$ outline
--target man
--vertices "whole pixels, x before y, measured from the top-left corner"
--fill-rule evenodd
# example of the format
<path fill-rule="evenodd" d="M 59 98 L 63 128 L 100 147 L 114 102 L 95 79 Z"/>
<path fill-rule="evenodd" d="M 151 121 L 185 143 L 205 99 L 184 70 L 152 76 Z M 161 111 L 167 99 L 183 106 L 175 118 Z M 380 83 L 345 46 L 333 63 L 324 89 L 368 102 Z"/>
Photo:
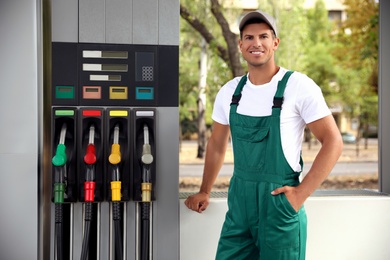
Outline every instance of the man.
<path fill-rule="evenodd" d="M 310 78 L 298 72 L 292 72 L 276 65 L 273 55 L 280 44 L 274 18 L 261 11 L 253 11 L 244 16 L 239 25 L 240 33 L 239 47 L 248 67 L 248 75 L 235 78 L 224 85 L 220 90 L 216 98 L 212 117 L 214 121 L 212 134 L 208 142 L 202 183 L 199 193 L 188 197 L 185 203 L 188 208 L 200 213 L 207 208 L 212 186 L 223 163 L 228 140 L 231 132 L 234 156 L 234 172 L 230 184 L 228 196 L 228 210 L 222 230 L 217 252 L 216 259 L 305 260 L 306 236 L 306 216 L 303 204 L 328 175 L 342 152 L 342 142 L 340 133 L 326 104 L 320 89 Z M 306 124 L 322 145 L 309 171 L 300 184 L 299 177 L 302 170 L 301 147 Z"/>

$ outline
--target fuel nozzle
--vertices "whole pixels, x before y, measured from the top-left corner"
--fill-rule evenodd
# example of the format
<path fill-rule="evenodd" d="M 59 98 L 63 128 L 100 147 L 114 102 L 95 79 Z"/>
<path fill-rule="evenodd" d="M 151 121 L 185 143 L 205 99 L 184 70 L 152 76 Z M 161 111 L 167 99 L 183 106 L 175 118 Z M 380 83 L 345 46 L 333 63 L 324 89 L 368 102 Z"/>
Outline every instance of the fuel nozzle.
<path fill-rule="evenodd" d="M 86 170 L 84 186 L 85 196 L 85 202 L 92 202 L 94 201 L 95 181 L 95 173 L 96 153 L 96 149 L 94 143 L 95 133 L 95 129 L 94 125 L 91 125 L 89 129 L 89 141 L 86 149 L 86 153 L 84 156 L 84 161 L 86 165 Z"/>
<path fill-rule="evenodd" d="M 62 126 L 60 134 L 59 142 L 57 146 L 55 154 L 52 159 L 52 163 L 55 167 L 54 186 L 54 202 L 57 203 L 64 203 L 65 186 L 66 166 L 67 158 L 65 142 L 67 127 L 66 123 L 65 122 Z"/>
<path fill-rule="evenodd" d="M 142 151 L 142 155 L 141 160 L 144 165 L 150 165 L 153 161 L 153 156 L 151 152 L 151 147 L 149 141 L 149 129 L 147 125 L 144 125 L 144 143 Z"/>
<path fill-rule="evenodd" d="M 54 176 L 54 187 L 53 191 L 55 207 L 55 221 L 56 245 L 56 251 L 57 259 L 61 260 L 63 256 L 62 244 L 63 244 L 62 238 L 63 224 L 63 209 L 62 205 L 64 202 L 65 192 L 65 188 L 66 168 L 67 158 L 65 142 L 67 126 L 65 122 L 62 126 L 60 133 L 59 142 L 56 148 L 56 152 L 52 159 L 52 163 L 55 167 Z"/>
<path fill-rule="evenodd" d="M 142 148 L 142 152 L 141 161 L 143 165 L 142 174 L 142 182 L 141 186 L 142 194 L 142 202 L 150 202 L 151 200 L 152 183 L 151 182 L 151 169 L 150 165 L 152 164 L 153 160 L 153 156 L 151 152 L 151 147 L 149 141 L 149 129 L 147 125 L 145 124 L 143 128 L 144 132 L 144 143 Z"/>
<path fill-rule="evenodd" d="M 120 178 L 119 165 L 121 161 L 121 155 L 119 141 L 119 129 L 120 131 L 119 125 L 115 125 L 114 130 L 113 139 L 113 143 L 111 147 L 111 153 L 109 156 L 109 161 L 113 167 L 112 168 L 112 178 L 111 185 L 112 197 L 112 201 L 120 201 L 121 199 L 121 183 Z"/>
<path fill-rule="evenodd" d="M 116 165 L 120 163 L 121 161 L 121 155 L 119 141 L 119 125 L 115 125 L 114 130 L 113 139 L 113 143 L 111 147 L 111 153 L 109 156 L 109 161 L 112 165 Z"/>
<path fill-rule="evenodd" d="M 141 259 L 144 260 L 150 259 L 151 238 L 150 234 L 151 208 L 151 198 L 152 190 L 151 165 L 154 159 L 152 154 L 151 147 L 149 140 L 149 129 L 146 124 L 143 126 L 144 142 L 142 149 L 142 154 L 141 158 L 142 166 L 142 181 L 141 186 L 142 196 L 141 217 L 142 221 L 141 226 Z"/>
<path fill-rule="evenodd" d="M 113 213 L 113 217 L 115 229 L 115 243 L 116 259 L 123 259 L 123 243 L 121 235 L 121 228 L 120 224 L 121 216 L 121 210 L 120 206 L 121 196 L 121 184 L 120 177 L 121 179 L 119 165 L 121 162 L 121 155 L 119 141 L 119 134 L 120 128 L 118 124 L 114 128 L 113 139 L 113 143 L 111 147 L 111 153 L 108 159 L 112 166 L 111 187 L 111 194 Z"/>
<path fill-rule="evenodd" d="M 87 258 L 89 245 L 90 231 L 90 227 L 92 219 L 93 212 L 92 207 L 93 202 L 94 202 L 96 181 L 95 183 L 95 166 L 97 158 L 96 157 L 96 150 L 94 142 L 95 136 L 95 127 L 92 123 L 89 128 L 89 137 L 88 144 L 86 148 L 86 152 L 83 159 L 86 165 L 86 169 L 84 186 L 84 190 L 85 212 L 84 220 L 85 220 L 84 236 L 83 241 L 81 255 L 80 260 L 86 260 Z"/>

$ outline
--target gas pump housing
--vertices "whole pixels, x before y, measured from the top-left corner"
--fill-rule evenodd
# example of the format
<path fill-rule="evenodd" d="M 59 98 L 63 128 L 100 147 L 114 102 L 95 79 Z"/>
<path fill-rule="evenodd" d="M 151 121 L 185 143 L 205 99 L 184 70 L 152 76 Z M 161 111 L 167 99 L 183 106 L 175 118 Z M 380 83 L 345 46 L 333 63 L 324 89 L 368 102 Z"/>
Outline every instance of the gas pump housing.
<path fill-rule="evenodd" d="M 149 253 L 147 259 L 179 259 L 178 154 L 179 141 L 178 80 L 179 10 L 179 0 L 152 1 L 74 0 L 66 1 L 52 0 L 50 12 L 51 34 L 50 51 L 51 64 L 51 83 L 46 91 L 50 93 L 52 137 L 50 145 L 54 150 L 61 126 L 64 122 L 69 125 L 70 131 L 67 137 L 67 151 L 72 158 L 68 165 L 64 211 L 64 236 L 62 250 L 70 250 L 64 255 L 76 260 L 80 258 L 82 247 L 85 207 L 85 181 L 94 181 L 94 191 L 91 230 L 93 239 L 89 241 L 89 256 L 98 259 L 115 259 L 115 243 L 112 219 L 112 191 L 110 187 L 114 175 L 120 178 L 121 241 L 124 259 L 141 259 L 142 254 L 140 209 L 143 166 L 139 158 L 144 140 L 142 136 L 143 127 L 147 125 L 153 161 L 149 167 L 151 188 Z M 114 165 L 109 162 L 115 125 L 119 131 L 120 163 Z M 50 227 L 50 237 L 43 238 L 50 243 L 50 259 L 55 259 L 57 249 L 55 224 L 52 219 Z M 93 166 L 86 165 L 85 158 L 90 143 L 91 125 L 93 130 L 93 142 L 96 159 Z M 49 214 L 54 218 L 54 203 Z"/>

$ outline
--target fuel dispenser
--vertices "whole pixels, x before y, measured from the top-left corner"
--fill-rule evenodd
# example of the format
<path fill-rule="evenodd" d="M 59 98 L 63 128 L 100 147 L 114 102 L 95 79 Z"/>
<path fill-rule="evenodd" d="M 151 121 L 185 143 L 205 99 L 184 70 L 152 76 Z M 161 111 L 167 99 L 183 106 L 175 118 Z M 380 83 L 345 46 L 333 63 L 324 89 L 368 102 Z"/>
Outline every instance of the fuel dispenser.
<path fill-rule="evenodd" d="M 104 123 L 103 118 L 103 109 L 99 108 L 79 108 L 79 127 L 78 132 L 80 136 L 78 144 L 78 157 L 79 155 L 78 165 L 79 201 L 83 203 L 82 213 L 84 221 L 83 224 L 83 239 L 81 251 L 81 260 L 92 259 L 96 259 L 98 254 L 97 250 L 98 246 L 98 221 L 98 212 L 100 209 L 100 204 L 104 199 L 104 179 L 103 146 L 103 137 L 104 139 L 103 127 Z"/>
<path fill-rule="evenodd" d="M 72 239 L 71 224 L 71 220 L 70 216 L 73 203 L 77 201 L 77 182 L 76 169 L 77 165 L 76 156 L 76 128 L 76 113 L 75 109 L 69 108 L 56 108 L 53 110 L 52 141 L 52 200 L 54 204 L 54 210 L 55 228 L 54 232 L 55 242 L 55 250 L 56 260 L 69 259 L 70 253 L 70 242 Z"/>
<path fill-rule="evenodd" d="M 119 164 L 121 160 L 121 156 L 119 142 L 119 125 L 115 125 L 114 130 L 113 142 L 112 147 L 111 153 L 109 157 L 109 161 L 112 166 L 112 171 L 111 180 L 110 184 L 112 193 L 111 192 L 112 210 L 113 219 L 115 230 L 114 229 L 115 236 L 115 258 L 119 258 L 123 257 L 123 247 L 121 235 L 121 210 L 120 206 L 121 196 L 121 186 Z"/>
<path fill-rule="evenodd" d="M 110 253 L 113 257 L 113 259 L 123 259 L 124 252 L 123 248 L 126 240 L 123 235 L 126 232 L 123 232 L 126 223 L 125 220 L 126 202 L 130 200 L 131 182 L 131 177 L 130 160 L 132 153 L 130 153 L 131 142 L 130 137 L 130 110 L 125 108 L 120 108 L 116 109 L 108 109 L 106 114 L 108 119 L 106 131 L 109 133 L 106 146 L 109 147 L 108 155 L 107 174 L 107 180 L 106 185 L 107 189 L 108 199 L 111 203 L 110 208 L 110 224 L 112 232 L 110 238 L 110 248 L 112 249 Z"/>
<path fill-rule="evenodd" d="M 179 259 L 178 131 L 178 38 L 171 42 L 167 35 L 178 36 L 179 2 L 175 0 L 163 0 L 164 4 L 154 1 L 96 1 L 86 0 L 66 1 L 52 0 L 51 87 L 52 133 L 52 215 L 56 220 L 52 221 L 50 234 L 51 246 L 50 259 L 57 260 L 67 259 L 96 260 L 138 260 Z M 177 12 L 177 20 L 173 19 L 167 7 L 174 7 Z M 125 22 L 129 22 L 133 30 L 127 30 Z M 177 28 L 177 34 L 171 32 L 173 27 Z M 158 34 L 158 39 L 150 40 Z"/>
<path fill-rule="evenodd" d="M 138 202 L 137 209 L 137 237 L 140 242 L 137 249 L 139 257 L 137 259 L 145 260 L 152 259 L 153 252 L 151 249 L 153 245 L 153 241 L 152 237 L 153 233 L 153 224 L 152 201 L 156 200 L 154 189 L 156 182 L 155 142 L 154 138 L 155 134 L 155 110 L 136 109 L 135 112 L 135 123 L 134 127 L 135 137 L 135 152 L 137 159 L 136 163 L 134 165 L 134 199 Z"/>

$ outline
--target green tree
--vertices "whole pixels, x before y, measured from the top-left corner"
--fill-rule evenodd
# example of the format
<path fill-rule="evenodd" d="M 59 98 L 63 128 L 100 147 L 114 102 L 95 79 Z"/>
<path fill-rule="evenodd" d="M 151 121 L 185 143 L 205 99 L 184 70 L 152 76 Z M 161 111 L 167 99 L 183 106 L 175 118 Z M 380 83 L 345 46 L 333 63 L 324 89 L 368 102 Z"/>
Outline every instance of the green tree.
<path fill-rule="evenodd" d="M 358 105 L 359 109 L 356 109 L 361 119 L 365 121 L 364 124 L 377 124 L 377 105 L 374 100 L 377 100 L 378 86 L 378 68 L 379 12 L 379 3 L 374 0 L 345 0 L 347 17 L 346 21 L 342 23 L 342 26 L 337 37 L 339 44 L 334 53 L 343 68 L 344 72 L 353 70 L 353 78 L 350 77 L 350 82 L 344 82 L 343 90 L 343 98 L 348 102 L 351 98 L 347 96 L 348 89 L 355 85 L 358 90 L 354 92 L 361 97 L 355 96 L 353 97 L 361 101 Z"/>
<path fill-rule="evenodd" d="M 224 9 L 221 5 L 218 0 L 210 0 L 209 8 L 213 16 L 213 20 L 209 16 L 207 20 L 202 20 L 202 14 L 208 14 L 207 10 L 203 9 L 202 12 L 190 12 L 195 9 L 194 6 L 201 7 L 205 6 L 204 1 L 200 1 L 204 4 L 194 4 L 194 1 L 182 1 L 180 4 L 180 15 L 185 20 L 203 37 L 209 46 L 210 49 L 229 65 L 228 67 L 231 71 L 233 76 L 241 76 L 244 72 L 240 59 L 240 55 L 237 47 L 238 39 L 237 35 L 230 30 L 230 26 L 224 14 Z M 217 36 L 222 35 L 222 39 Z"/>
<path fill-rule="evenodd" d="M 277 21 L 281 43 L 276 53 L 276 60 L 279 65 L 294 70 L 301 71 L 311 77 L 321 88 L 329 104 L 343 105 L 351 117 L 356 117 L 362 114 L 375 116 L 375 111 L 367 111 L 377 99 L 375 89 L 377 85 L 378 13 L 378 4 L 373 0 L 345 0 L 348 20 L 340 26 L 340 22 L 332 24 L 328 22 L 328 14 L 323 0 L 317 1 L 314 8 L 309 10 L 303 10 L 303 0 L 259 0 L 259 8 L 273 15 Z M 183 109 L 185 117 L 195 119 L 197 115 L 196 106 L 199 53 L 201 37 L 207 42 L 208 58 L 209 65 L 207 80 L 207 98 L 206 123 L 211 124 L 210 115 L 215 96 L 221 85 L 232 77 L 244 74 L 244 63 L 238 50 L 237 45 L 238 36 L 231 31 L 227 18 L 238 17 L 242 14 L 243 10 L 223 7 L 224 1 L 210 0 L 205 4 L 204 0 L 181 0 L 180 10 L 183 21 L 182 32 L 186 39 L 181 44 L 181 57 L 180 76 L 188 79 L 180 79 L 181 89 L 181 103 L 190 109 Z M 187 99 L 191 102 L 188 106 Z M 365 104 L 370 102 L 371 106 Z"/>
<path fill-rule="evenodd" d="M 200 51 L 198 43 L 201 38 L 193 29 L 193 28 L 186 23 L 180 23 L 180 50 L 179 61 L 180 65 L 179 70 L 179 97 L 181 136 L 182 140 L 182 135 L 187 133 L 191 127 L 190 122 L 196 119 L 196 105 L 197 91 L 196 87 L 198 83 L 198 59 Z"/>
<path fill-rule="evenodd" d="M 338 58 L 344 65 L 346 67 L 359 70 L 363 68 L 369 68 L 370 73 L 366 79 L 368 84 L 370 84 L 375 92 L 377 92 L 378 84 L 377 80 L 378 76 L 378 67 L 379 15 L 379 2 L 374 0 L 345 0 L 344 3 L 346 6 L 347 19 L 343 23 L 338 35 L 338 41 L 342 44 L 340 47 L 335 53 Z"/>
<path fill-rule="evenodd" d="M 331 55 L 334 45 L 330 39 L 331 31 L 332 29 L 331 24 L 328 19 L 328 12 L 323 0 L 318 0 L 315 4 L 314 8 L 307 10 L 308 32 L 308 36 L 305 44 L 306 56 L 306 62 L 305 71 L 321 88 L 325 98 L 330 103 L 337 101 L 336 95 L 338 90 L 335 86 L 335 82 L 337 82 L 337 66 L 336 64 L 337 60 Z"/>
<path fill-rule="evenodd" d="M 208 44 L 208 49 L 212 55 L 207 59 L 209 64 L 211 64 L 210 68 L 215 68 L 213 61 L 216 61 L 216 57 L 223 60 L 228 65 L 223 68 L 228 71 L 230 75 L 238 76 L 243 74 L 243 70 L 237 45 L 238 41 L 237 35 L 232 32 L 228 23 L 225 17 L 224 10 L 218 0 L 211 0 L 205 4 L 201 0 L 190 1 L 182 0 L 180 7 L 180 13 L 182 18 L 195 30 L 199 33 L 194 37 L 198 41 L 191 46 L 198 50 L 202 42 L 199 38 L 199 34 Z M 204 100 L 203 93 L 208 93 L 209 87 L 205 92 L 201 83 L 197 91 L 197 107 L 198 137 L 198 158 L 203 158 L 206 144 L 206 122 L 205 118 L 207 113 L 205 105 L 211 103 Z M 215 82 L 221 78 L 217 73 L 211 77 L 207 76 L 207 83 L 211 82 Z M 215 89 L 220 87 L 221 81 L 215 85 L 213 93 L 216 93 Z M 195 56 L 199 58 L 200 54 Z M 184 72 L 182 75 L 185 76 Z M 223 75 L 224 73 L 219 73 Z"/>
<path fill-rule="evenodd" d="M 338 43 L 337 47 L 333 53 L 338 60 L 340 65 L 339 79 L 342 99 L 352 117 L 359 118 L 359 131 L 358 138 L 360 138 L 362 132 L 367 132 L 369 125 L 376 125 L 378 116 L 378 49 L 379 3 L 374 0 L 345 0 L 347 19 L 343 22 L 336 39 Z M 367 146 L 367 137 L 365 145 Z M 357 145 L 357 152 L 359 150 Z"/>

